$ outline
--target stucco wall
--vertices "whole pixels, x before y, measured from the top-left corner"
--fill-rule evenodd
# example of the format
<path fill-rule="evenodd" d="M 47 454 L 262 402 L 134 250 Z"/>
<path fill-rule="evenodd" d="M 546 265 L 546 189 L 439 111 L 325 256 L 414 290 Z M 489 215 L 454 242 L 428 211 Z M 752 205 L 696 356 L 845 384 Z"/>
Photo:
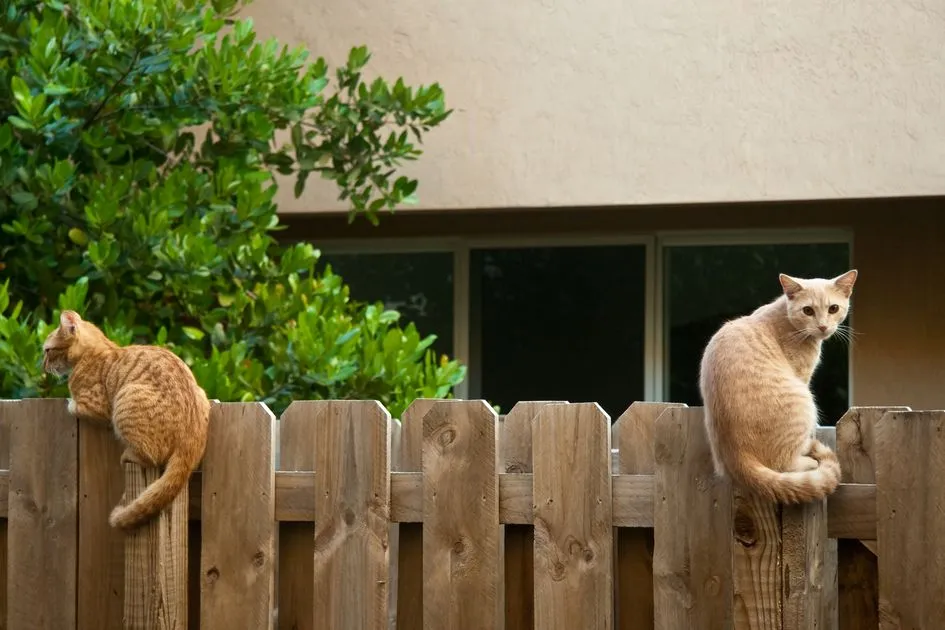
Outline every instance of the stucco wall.
<path fill-rule="evenodd" d="M 275 35 L 288 44 L 303 43 L 332 62 L 343 59 L 351 45 L 368 44 L 375 55 L 370 69 L 392 78 L 402 75 L 412 83 L 440 81 L 456 114 L 429 138 L 428 152 L 413 171 L 421 178 L 421 208 L 452 208 L 627 204 L 725 200 L 796 199 L 938 194 L 945 192 L 945 45 L 945 10 L 933 0 L 893 3 L 882 0 L 767 0 L 763 2 L 696 2 L 549 0 L 408 0 L 257 0 L 246 10 L 264 35 Z M 314 211 L 336 208 L 332 186 L 321 182 L 299 201 L 285 190 L 283 211 Z"/>

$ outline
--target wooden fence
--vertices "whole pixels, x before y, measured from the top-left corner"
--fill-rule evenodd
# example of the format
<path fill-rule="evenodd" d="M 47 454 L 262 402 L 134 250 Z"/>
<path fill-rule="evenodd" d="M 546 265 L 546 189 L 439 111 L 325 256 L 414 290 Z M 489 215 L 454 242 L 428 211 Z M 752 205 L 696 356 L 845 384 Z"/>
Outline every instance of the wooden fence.
<path fill-rule="evenodd" d="M 119 466 L 120 449 L 110 432 L 77 422 L 67 414 L 64 400 L 0 401 L 0 559 L 0 628 L 50 630 L 132 628 L 396 630 L 443 629 L 790 629 L 945 628 L 945 412 L 913 412 L 906 408 L 853 408 L 821 438 L 838 446 L 845 482 L 825 504 L 779 508 L 742 496 L 712 474 L 699 408 L 655 403 L 634 403 L 614 424 L 596 404 L 522 402 L 500 419 L 482 401 L 416 401 L 397 422 L 376 401 L 296 401 L 278 422 L 263 404 L 214 404 L 208 452 L 188 491 L 156 521 L 127 537 L 107 527 L 107 515 L 127 487 L 132 495 L 154 479 L 154 472 Z"/>

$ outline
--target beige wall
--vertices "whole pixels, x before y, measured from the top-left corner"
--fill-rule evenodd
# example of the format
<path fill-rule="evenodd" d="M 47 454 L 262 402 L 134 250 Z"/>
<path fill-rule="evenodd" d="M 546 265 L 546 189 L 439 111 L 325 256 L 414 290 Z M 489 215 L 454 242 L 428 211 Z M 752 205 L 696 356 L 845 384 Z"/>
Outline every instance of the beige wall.
<path fill-rule="evenodd" d="M 945 11 L 933 0 L 898 3 L 885 0 L 784 0 L 708 2 L 545 0 L 318 0 L 257 0 L 246 10 L 264 35 L 275 35 L 288 44 L 303 43 L 335 63 L 354 45 L 367 44 L 375 54 L 370 69 L 392 78 L 402 75 L 412 83 L 440 81 L 455 116 L 429 137 L 428 152 L 413 171 L 420 178 L 421 208 L 445 208 L 597 205 L 728 200 L 802 199 L 937 194 L 945 192 L 945 45 Z M 282 198 L 284 212 L 336 209 L 332 185 L 320 182 L 300 201 L 286 191 Z"/>

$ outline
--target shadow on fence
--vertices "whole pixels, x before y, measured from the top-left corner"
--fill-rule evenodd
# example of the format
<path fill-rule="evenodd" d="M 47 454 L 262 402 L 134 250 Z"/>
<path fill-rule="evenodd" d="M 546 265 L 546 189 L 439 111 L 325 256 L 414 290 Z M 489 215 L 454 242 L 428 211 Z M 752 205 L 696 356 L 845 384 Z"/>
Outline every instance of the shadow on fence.
<path fill-rule="evenodd" d="M 821 440 L 838 448 L 845 481 L 826 503 L 780 508 L 744 496 L 713 475 L 699 407 L 636 402 L 615 423 L 594 403 L 523 402 L 500 419 L 484 402 L 418 400 L 396 421 L 375 401 L 297 401 L 278 420 L 260 403 L 215 403 L 207 453 L 188 490 L 161 516 L 129 537 L 109 528 L 106 517 L 126 489 L 133 497 L 158 473 L 118 464 L 121 450 L 111 433 L 70 418 L 63 400 L 0 401 L 0 561 L 0 628 L 49 630 L 135 628 L 265 629 L 538 629 L 843 628 L 945 628 L 945 412 L 915 412 L 903 407 L 850 409 L 835 429 L 820 428 Z"/>

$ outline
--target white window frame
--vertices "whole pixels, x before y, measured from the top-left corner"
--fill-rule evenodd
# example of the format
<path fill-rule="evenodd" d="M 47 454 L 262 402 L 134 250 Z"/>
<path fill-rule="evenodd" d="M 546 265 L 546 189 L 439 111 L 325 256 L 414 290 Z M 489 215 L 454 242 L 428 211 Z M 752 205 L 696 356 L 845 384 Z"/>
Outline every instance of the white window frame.
<path fill-rule="evenodd" d="M 469 386 L 473 371 L 481 367 L 471 365 L 470 292 L 470 255 L 472 249 L 514 249 L 536 247 L 580 247 L 624 245 L 643 245 L 645 249 L 644 396 L 645 401 L 664 401 L 667 394 L 665 352 L 668 342 L 666 330 L 664 262 L 667 248 L 688 246 L 763 245 L 829 243 L 844 243 L 848 245 L 852 261 L 854 244 L 852 229 L 773 229 L 674 231 L 660 231 L 653 233 L 614 235 L 597 234 L 565 235 L 428 238 L 334 239 L 319 243 L 317 249 L 326 253 L 390 254 L 395 253 L 453 253 L 453 357 L 464 363 L 469 371 L 465 380 L 454 389 L 454 395 L 461 399 L 470 398 Z M 853 400 L 853 364 L 851 347 L 848 397 Z"/>

